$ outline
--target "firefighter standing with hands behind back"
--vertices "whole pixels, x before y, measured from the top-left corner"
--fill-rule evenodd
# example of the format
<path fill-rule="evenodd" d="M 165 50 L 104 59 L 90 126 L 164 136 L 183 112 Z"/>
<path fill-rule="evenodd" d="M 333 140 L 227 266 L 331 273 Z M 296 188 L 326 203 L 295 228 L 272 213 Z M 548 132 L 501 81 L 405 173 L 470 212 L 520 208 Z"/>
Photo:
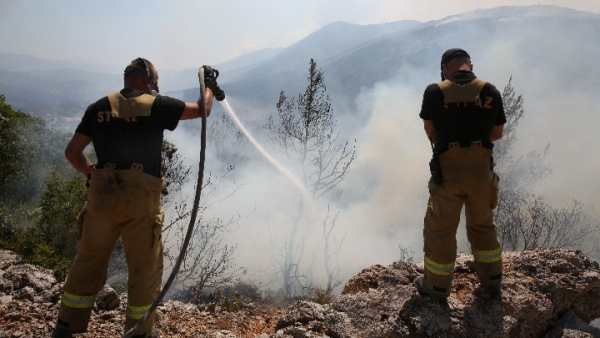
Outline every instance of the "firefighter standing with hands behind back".
<path fill-rule="evenodd" d="M 420 116 L 424 121 L 425 131 L 432 145 L 434 155 L 431 163 L 432 177 L 429 183 L 430 196 L 424 221 L 424 275 L 416 278 L 414 282 L 420 294 L 446 302 L 450 294 L 457 249 L 456 234 L 463 205 L 465 209 L 467 234 L 474 258 L 477 275 L 487 295 L 494 299 L 501 299 L 502 252 L 493 218 L 493 210 L 497 204 L 498 177 L 493 171 L 492 142 L 501 138 L 506 120 L 500 93 L 493 85 L 479 79 L 474 75 L 470 55 L 462 49 L 454 48 L 443 53 L 441 63 L 442 81 L 428 86 L 424 93 Z"/>
<path fill-rule="evenodd" d="M 164 130 L 174 130 L 180 121 L 202 117 L 200 102 L 187 103 L 174 98 L 158 95 L 158 75 L 152 63 L 145 59 L 139 58 L 132 61 L 124 70 L 124 89 L 102 98 L 88 107 L 65 151 L 65 156 L 75 169 L 89 177 L 89 188 L 86 205 L 78 219 L 78 225 L 81 237 L 77 247 L 77 254 L 66 279 L 56 326 L 52 338 L 69 338 L 75 333 L 86 332 L 92 309 L 97 295 L 106 282 L 108 264 L 118 239 L 122 239 L 128 266 L 128 300 L 125 324 L 125 332 L 131 329 L 148 311 L 161 291 L 163 264 L 163 248 L 161 238 L 162 223 L 164 218 L 161 196 L 164 186 L 161 154 Z M 217 98 L 225 96 L 217 85 L 215 71 L 205 65 L 205 105 L 208 115 L 212 107 L 213 93 Z M 151 314 L 146 322 L 134 333 L 134 337 L 158 337 L 158 333 L 153 328 L 155 315 Z M 92 142 L 99 162 L 95 165 L 84 155 L 84 149 Z"/>

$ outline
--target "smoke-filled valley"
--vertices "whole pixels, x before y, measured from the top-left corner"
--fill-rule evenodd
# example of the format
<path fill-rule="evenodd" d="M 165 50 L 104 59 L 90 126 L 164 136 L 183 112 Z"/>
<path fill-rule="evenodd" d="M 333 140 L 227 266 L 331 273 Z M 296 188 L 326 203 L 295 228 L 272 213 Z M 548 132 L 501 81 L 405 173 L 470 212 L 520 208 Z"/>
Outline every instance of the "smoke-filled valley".
<path fill-rule="evenodd" d="M 339 41 L 344 31 L 369 30 L 372 38 L 332 50 L 315 61 L 324 74 L 341 141 L 356 142 L 356 157 L 347 176 L 336 191 L 314 202 L 311 213 L 306 215 L 299 241 L 306 241 L 302 271 L 308 271 L 324 286 L 323 249 L 323 224 L 328 211 L 337 215 L 333 233 L 338 242 L 344 239 L 338 253 L 341 279 L 345 279 L 369 264 L 393 262 L 409 251 L 417 261 L 422 259 L 422 222 L 428 195 L 426 188 L 430 150 L 418 115 L 423 91 L 428 83 L 439 81 L 439 57 L 445 49 L 458 46 L 470 51 L 478 76 L 496 85 L 501 92 L 510 82 L 517 94 L 524 98 L 524 115 L 516 131 L 517 140 L 511 152 L 515 158 L 533 152 L 541 154 L 550 146 L 545 161 L 553 172 L 538 183 L 527 186 L 528 192 L 544 197 L 552 206 L 561 207 L 576 199 L 583 203 L 596 225 L 598 220 L 594 207 L 600 200 L 588 182 L 599 165 L 594 156 L 593 127 L 599 119 L 593 110 L 592 80 L 599 69 L 593 60 L 600 50 L 600 45 L 588 37 L 600 25 L 599 16 L 552 7 L 536 6 L 483 10 L 421 24 L 410 23 L 361 28 L 344 22 L 327 26 L 250 69 L 243 68 L 244 76 L 224 74 L 222 84 L 234 109 L 271 153 L 298 175 L 299 171 L 272 142 L 265 127 L 265 119 L 276 114 L 276 104 L 280 90 L 290 97 L 301 94 L 307 85 L 308 63 L 312 52 L 327 41 Z M 249 213 L 231 238 L 244 238 L 236 241 L 241 266 L 256 265 L 273 269 L 269 276 L 277 272 L 299 196 L 288 179 L 273 168 L 244 142 L 238 142 L 244 155 L 255 154 L 251 162 L 236 167 L 236 178 L 244 187 L 223 204 L 215 216 L 226 210 Z M 459 251 L 470 252 L 463 230 L 459 235 Z M 198 96 L 192 89 L 182 93 L 188 101 Z M 188 130 L 176 144 L 187 144 Z M 224 112 L 217 103 L 214 115 Z M 380 35 L 371 32 L 380 28 Z"/>
<path fill-rule="evenodd" d="M 222 246 L 227 246 L 236 276 L 276 292 L 283 288 L 283 266 L 293 267 L 295 295 L 302 293 L 302 287 L 327 288 L 327 282 L 342 283 L 365 267 L 375 264 L 389 264 L 400 259 L 421 260 L 423 219 L 428 196 L 430 147 L 419 114 L 423 91 L 428 84 L 439 81 L 439 61 L 444 49 L 461 46 L 471 54 L 477 76 L 496 85 L 500 92 L 510 83 L 523 99 L 524 116 L 516 128 L 516 141 L 510 153 L 514 158 L 531 153 L 543 154 L 549 144 L 544 162 L 553 171 L 537 183 L 527 186 L 527 192 L 543 197 L 551 205 L 559 209 L 575 199 L 582 203 L 592 225 L 598 227 L 598 214 L 594 207 L 600 203 L 594 184 L 598 163 L 595 125 L 600 124 L 600 114 L 596 114 L 594 84 L 600 69 L 596 60 L 600 52 L 600 41 L 594 36 L 600 29 L 600 15 L 549 6 L 530 6 L 480 10 L 425 23 L 410 21 L 364 26 L 341 22 L 328 25 L 287 48 L 259 52 L 215 66 L 220 72 L 219 83 L 238 118 L 273 158 L 303 182 L 303 168 L 278 146 L 277 137 L 266 125 L 269 118 L 277 121 L 277 104 L 282 90 L 290 100 L 305 91 L 311 57 L 322 72 L 333 112 L 335 145 L 347 145 L 347 151 L 356 150 L 344 179 L 319 198 L 306 198 L 291 179 L 266 160 L 232 124 L 226 111 L 216 100 L 210 117 L 205 176 L 211 182 L 204 190 L 200 223 L 217 225 Z M 44 71 L 19 68 L 14 55 L 0 53 L 0 91 L 13 107 L 43 118 L 52 126 L 72 133 L 89 101 L 119 89 L 120 69 L 111 73 L 86 66 L 85 70 L 60 71 L 56 68 Z M 191 205 L 199 158 L 200 120 L 181 122 L 177 130 L 165 134 L 191 169 L 189 182 L 179 191 L 169 195 L 166 224 L 175 218 L 177 202 Z M 190 102 L 198 98 L 197 69 L 160 73 L 164 93 Z M 173 230 L 165 240 L 174 257 L 180 239 Z M 470 252 L 463 230 L 459 235 L 459 251 Z M 600 252 L 593 244 L 586 253 L 598 260 Z M 595 245 L 600 234 L 596 232 L 588 240 Z"/>

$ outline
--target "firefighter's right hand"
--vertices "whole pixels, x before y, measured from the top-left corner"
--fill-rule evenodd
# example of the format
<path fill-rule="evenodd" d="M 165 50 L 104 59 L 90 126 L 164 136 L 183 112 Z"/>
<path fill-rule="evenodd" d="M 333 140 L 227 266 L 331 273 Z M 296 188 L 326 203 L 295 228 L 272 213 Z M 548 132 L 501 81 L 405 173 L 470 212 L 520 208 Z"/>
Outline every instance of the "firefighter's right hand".
<path fill-rule="evenodd" d="M 217 87 L 218 87 L 216 78 L 219 76 L 219 71 L 209 66 L 205 65 L 201 67 L 204 69 L 204 83 L 206 87 L 211 89 L 214 93 L 215 92 Z"/>

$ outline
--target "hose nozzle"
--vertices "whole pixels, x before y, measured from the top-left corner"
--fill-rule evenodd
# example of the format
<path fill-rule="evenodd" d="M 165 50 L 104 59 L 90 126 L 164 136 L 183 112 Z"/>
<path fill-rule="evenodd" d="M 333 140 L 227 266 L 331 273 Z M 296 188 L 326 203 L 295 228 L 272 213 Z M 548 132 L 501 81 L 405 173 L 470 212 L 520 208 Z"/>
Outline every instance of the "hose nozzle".
<path fill-rule="evenodd" d="M 219 75 L 219 71 L 209 66 L 205 65 L 201 67 L 204 69 L 204 80 L 205 86 L 211 89 L 215 98 L 219 101 L 223 101 L 225 98 L 225 94 L 223 90 L 219 87 L 217 83 L 217 79 Z"/>

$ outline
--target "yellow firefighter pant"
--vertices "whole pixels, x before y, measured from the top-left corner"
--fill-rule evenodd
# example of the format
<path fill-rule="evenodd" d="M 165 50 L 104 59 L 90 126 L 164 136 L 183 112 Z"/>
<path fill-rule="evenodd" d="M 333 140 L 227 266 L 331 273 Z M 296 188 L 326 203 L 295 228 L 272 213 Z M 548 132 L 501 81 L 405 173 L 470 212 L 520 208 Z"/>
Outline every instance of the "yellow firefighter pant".
<path fill-rule="evenodd" d="M 440 156 L 440 162 L 443 179 L 442 185 L 429 184 L 430 196 L 424 221 L 425 283 L 439 293 L 449 295 L 452 281 L 457 248 L 456 233 L 463 205 L 465 209 L 467 235 L 474 257 L 477 274 L 482 285 L 499 285 L 502 271 L 502 250 L 498 238 L 492 210 L 496 207 L 498 198 L 498 176 L 490 169 L 491 150 L 483 147 L 451 148 Z"/>
<path fill-rule="evenodd" d="M 163 179 L 146 174 L 139 170 L 126 170 L 100 169 L 92 172 L 92 176 L 86 204 L 78 220 L 81 237 L 77 247 L 77 254 L 66 280 L 58 318 L 60 322 L 66 323 L 69 330 L 76 333 L 86 331 L 96 296 L 106 282 L 108 263 L 119 237 L 122 238 L 128 266 L 128 302 L 125 326 L 125 332 L 133 327 L 145 314 L 160 292 L 162 280 L 163 260 L 163 248 L 161 238 L 161 233 L 164 216 L 161 204 L 161 193 L 164 183 Z M 154 322 L 154 313 L 144 325 L 135 334 L 150 332 Z"/>

